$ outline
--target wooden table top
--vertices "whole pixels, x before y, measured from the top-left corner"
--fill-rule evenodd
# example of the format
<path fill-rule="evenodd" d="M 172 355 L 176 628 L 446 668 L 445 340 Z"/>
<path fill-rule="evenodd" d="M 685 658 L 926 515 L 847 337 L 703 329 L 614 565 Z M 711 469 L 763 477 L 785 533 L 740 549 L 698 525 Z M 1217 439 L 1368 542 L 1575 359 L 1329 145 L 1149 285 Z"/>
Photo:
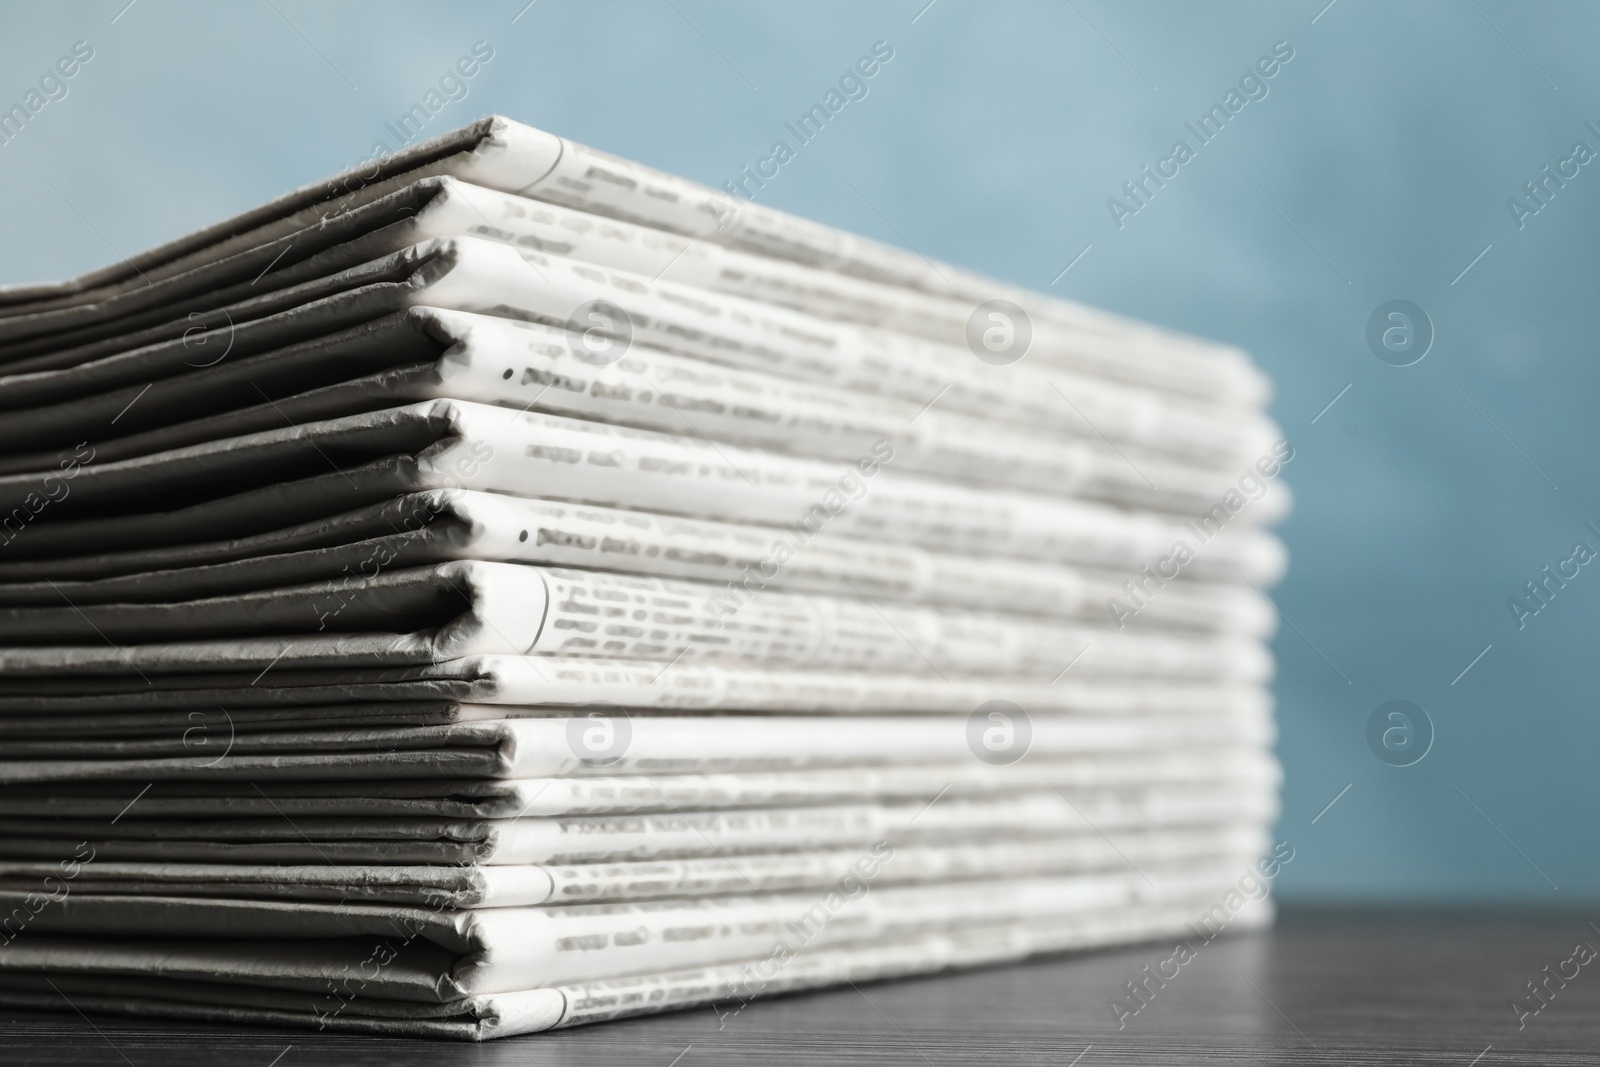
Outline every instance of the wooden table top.
<path fill-rule="evenodd" d="M 904 1065 L 1045 1064 L 1080 1067 L 1120 1064 L 1449 1064 L 1458 1066 L 1600 1064 L 1600 965 L 1583 967 L 1535 1013 L 1519 1019 L 1512 1001 L 1537 1006 L 1524 984 L 1564 967 L 1579 941 L 1600 947 L 1600 935 L 1583 912 L 1286 909 L 1273 933 L 1220 939 L 1204 947 L 1137 1013 L 1119 1017 L 1110 1002 L 1128 997 L 1124 984 L 1170 956 L 1173 946 L 1157 944 L 971 972 L 796 995 L 753 1004 L 722 1020 L 710 1008 L 476 1045 L 151 1022 L 110 1017 L 0 1010 L 0 1063 L 21 1065 L 105 1064 L 138 1067 L 221 1063 L 243 1067 L 523 1065 L 806 1065 L 841 1064 Z"/>

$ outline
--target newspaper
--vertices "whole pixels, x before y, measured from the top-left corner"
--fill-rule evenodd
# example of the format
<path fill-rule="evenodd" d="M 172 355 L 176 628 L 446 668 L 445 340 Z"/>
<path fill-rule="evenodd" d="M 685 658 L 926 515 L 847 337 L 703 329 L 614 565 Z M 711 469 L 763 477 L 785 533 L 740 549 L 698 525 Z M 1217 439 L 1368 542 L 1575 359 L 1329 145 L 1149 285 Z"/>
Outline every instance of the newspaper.
<path fill-rule="evenodd" d="M 930 405 L 1002 422 L 1016 421 L 1045 433 L 1141 445 L 1233 466 L 1248 465 L 1281 436 L 1262 414 L 1249 410 L 1216 411 L 1102 379 L 1037 368 L 1025 362 L 1003 367 L 988 366 L 965 349 L 912 340 L 732 297 L 466 237 L 429 240 L 379 261 L 291 289 L 296 306 L 267 319 L 239 324 L 246 310 L 221 315 L 214 330 L 191 326 L 180 338 L 107 356 L 80 368 L 85 353 L 61 352 L 56 358 L 70 367 L 46 373 L 75 376 L 78 389 L 119 381 L 149 384 L 153 376 L 199 370 L 195 381 L 238 379 L 241 360 L 274 346 L 305 340 L 409 306 L 431 306 L 539 322 L 580 332 L 579 354 L 595 362 L 613 363 L 636 344 L 692 358 L 902 401 L 914 412 Z"/>
<path fill-rule="evenodd" d="M 968 344 L 968 325 L 974 309 L 971 302 L 852 277 L 615 219 L 600 221 L 593 215 L 550 202 L 540 203 L 444 178 L 439 193 L 418 213 L 416 238 L 478 235 L 522 248 L 802 311 L 837 321 L 857 323 L 961 348 Z M 1098 347 L 1108 339 L 1115 350 L 1121 339 L 1098 332 L 1091 337 L 1044 319 L 1032 333 L 1039 357 L 1054 367 L 1183 395 L 1193 395 L 1189 376 L 1164 363 L 1159 374 L 1150 360 L 1133 357 L 1137 372 L 1125 365 L 1114 370 L 1083 349 Z M 1236 378 L 1241 391 L 1237 396 L 1220 391 L 1205 395 L 1205 402 L 1243 407 L 1261 400 L 1252 372 Z"/>
<path fill-rule="evenodd" d="M 403 711 L 414 702 L 432 713 L 422 717 L 431 724 L 474 723 L 484 719 L 558 717 L 576 710 L 630 709 L 635 712 L 737 711 L 765 715 L 805 712 L 812 715 L 933 714 L 970 716 L 980 706 L 1000 700 L 1016 706 L 1024 716 L 1065 714 L 1099 716 L 1175 715 L 1202 718 L 1224 714 L 1268 716 L 1272 702 L 1260 687 L 1212 682 L 1078 681 L 1022 682 L 999 679 L 757 669 L 701 663 L 673 665 L 587 658 L 527 657 L 476 657 L 420 668 L 309 670 L 275 667 L 237 675 L 108 673 L 102 676 L 14 677 L 0 691 L 0 716 L 27 717 L 87 714 L 140 714 L 186 712 L 192 724 L 207 725 L 208 734 L 222 731 L 212 714 L 225 707 L 223 722 L 247 719 L 251 709 L 298 709 L 303 722 L 311 709 L 332 707 L 357 721 L 353 729 L 404 723 Z"/>
<path fill-rule="evenodd" d="M 472 314 L 423 309 L 294 346 L 173 377 L 14 412 L 0 430 L 0 446 L 21 449 L 0 462 L 0 471 L 49 470 L 89 443 L 99 464 L 245 433 L 434 398 L 465 400 L 566 415 L 848 462 L 888 445 L 897 467 L 938 477 L 1199 514 L 1236 484 L 1250 457 L 1209 468 L 1129 443 L 1117 445 L 1086 429 L 1090 439 L 1050 438 L 968 415 L 920 409 L 917 404 L 725 368 L 639 346 L 631 346 L 626 357 L 596 367 L 566 330 Z M 261 387 L 300 374 L 308 363 L 325 376 L 300 394 L 264 400 Z M 1285 513 L 1287 491 L 1269 480 L 1250 510 L 1264 521 Z"/>
<path fill-rule="evenodd" d="M 1022 614 L 1100 614 L 1106 597 L 1126 594 L 1128 578 L 1106 569 L 925 550 L 840 536 L 821 529 L 762 526 L 475 491 L 451 490 L 404 493 L 367 507 L 258 532 L 274 522 L 255 513 L 292 492 L 311 498 L 331 481 L 324 476 L 168 511 L 52 524 L 49 538 L 13 538 L 0 553 L 0 603 L 54 603 L 60 599 L 40 596 L 41 578 L 99 600 L 98 588 L 134 602 L 303 581 L 447 559 L 468 558 L 574 565 L 734 583 L 737 588 L 791 587 L 834 593 L 852 587 L 871 597 L 977 607 L 1008 606 Z M 1225 553 L 1232 541 L 1224 536 L 1165 586 L 1140 617 L 1192 628 L 1270 634 L 1276 616 L 1255 590 L 1193 576 L 1225 577 L 1206 563 L 1212 547 Z M 1279 541 L 1256 538 L 1240 575 L 1259 584 L 1280 578 L 1285 558 Z M 120 524 L 119 544 L 109 551 L 94 536 Z"/>
<path fill-rule="evenodd" d="M 1236 683 L 1177 679 L 1149 682 L 1110 679 L 1079 682 L 1064 669 L 1053 683 L 959 676 L 935 680 L 931 674 L 883 675 L 703 663 L 675 664 L 583 657 L 476 656 L 424 666 L 390 667 L 347 663 L 302 669 L 283 663 L 250 670 L 262 648 L 283 649 L 268 639 L 234 638 L 241 659 L 217 659 L 217 641 L 127 647 L 130 656 L 137 652 L 151 673 L 140 676 L 125 659 L 121 670 L 63 672 L 62 667 L 100 662 L 93 656 L 59 649 L 41 654 L 19 647 L 10 654 L 11 673 L 0 681 L 0 713 L 25 714 L 48 711 L 107 712 L 192 708 L 223 700 L 240 709 L 411 701 L 582 707 L 596 704 L 648 708 L 738 707 L 753 710 L 806 707 L 818 714 L 867 710 L 875 699 L 891 710 L 967 711 L 978 693 L 1027 700 L 1037 711 L 1119 712 L 1190 705 L 1200 715 L 1225 705 L 1257 706 L 1264 702 L 1256 687 Z M 348 648 L 371 647 L 366 637 L 353 635 Z M 784 685 L 796 687 L 794 695 L 784 695 Z"/>
<path fill-rule="evenodd" d="M 298 286 L 355 268 L 435 237 L 479 236 L 524 249 L 656 279 L 784 307 L 794 311 L 933 340 L 948 346 L 965 347 L 972 306 L 764 257 L 441 178 L 431 178 L 399 189 L 340 217 L 335 224 L 316 224 L 294 235 L 270 269 L 241 275 L 239 259 L 254 259 L 246 252 L 100 300 L 31 315 L 0 317 L 0 357 L 20 371 L 80 364 L 153 343 L 184 338 L 198 348 L 205 326 L 227 327 L 230 347 L 241 323 L 293 307 Z M 0 405 L 7 402 L 11 391 L 0 388 Z M 1041 345 L 1051 343 L 1046 325 Z M 877 344 L 896 344 L 892 335 Z"/>
<path fill-rule="evenodd" d="M 1101 569 L 939 553 L 818 533 L 791 559 L 778 566 L 782 537 L 771 528 L 461 490 L 407 494 L 372 507 L 253 537 L 52 559 L 0 560 L 0 606 L 174 601 L 373 574 L 392 569 L 462 559 L 557 565 L 701 580 L 740 590 L 744 588 L 807 591 L 961 608 L 1001 609 L 1018 614 L 1107 622 L 1106 600 L 1127 595 L 1126 577 Z M 1277 617 L 1270 605 L 1250 587 L 1186 579 L 1168 583 L 1139 616 L 1145 626 L 1271 636 Z M 1257 572 L 1252 581 L 1271 581 L 1277 574 Z"/>
<path fill-rule="evenodd" d="M 403 151 L 366 168 L 311 185 L 233 219 L 65 284 L 10 288 L 0 295 L 0 303 L 26 313 L 132 289 L 250 249 L 253 254 L 234 266 L 240 278 L 269 268 L 307 227 L 337 225 L 346 214 L 421 178 L 448 173 L 469 182 L 549 201 L 859 277 L 945 295 L 974 307 L 1002 296 L 1018 304 L 1034 320 L 1063 327 L 1070 342 L 1061 348 L 1041 343 L 1040 358 L 1093 363 L 1099 372 L 1139 384 L 1183 389 L 1202 396 L 1239 396 L 1245 404 L 1264 400 L 1266 383 L 1241 353 L 993 282 L 912 254 L 746 202 L 730 214 L 723 194 L 496 116 Z"/>
<path fill-rule="evenodd" d="M 0 608 L 0 642 L 41 645 L 27 654 L 37 661 L 51 645 L 102 639 L 121 645 L 130 664 L 161 655 L 146 644 L 271 634 L 282 643 L 277 658 L 289 666 L 338 654 L 353 634 L 360 635 L 370 662 L 418 663 L 488 654 L 783 665 L 818 669 L 1053 678 L 1077 660 L 1079 676 L 1205 679 L 1257 683 L 1270 677 L 1272 659 L 1257 641 L 1232 637 L 1113 631 L 1036 618 L 895 604 L 878 605 L 860 597 L 760 591 L 739 602 L 711 583 L 526 565 L 464 561 L 208 599 L 148 604 L 73 604 L 63 607 Z M 392 639 L 376 634 L 399 629 Z"/>
<path fill-rule="evenodd" d="M 1247 509 L 1204 524 L 1083 501 L 959 485 L 893 470 L 888 445 L 849 464 L 805 459 L 684 437 L 465 402 L 440 400 L 252 434 L 127 460 L 81 465 L 57 504 L 43 506 L 38 474 L 0 476 L 0 511 L 23 509 L 22 526 L 49 524 L 55 552 L 102 546 L 112 529 L 121 540 L 164 535 L 168 541 L 195 537 L 170 513 L 146 520 L 148 533 L 126 519 L 157 508 L 164 511 L 231 494 L 238 507 L 233 518 L 220 506 L 183 515 L 194 530 L 237 535 L 372 504 L 403 492 L 434 488 L 478 489 L 785 527 L 797 548 L 825 527 L 831 532 L 940 550 L 1137 568 L 1170 555 L 1179 540 L 1204 546 L 1192 551 L 1195 576 L 1260 572 L 1281 561 L 1281 548 L 1254 524 Z M 74 531 L 61 529 L 68 521 L 98 513 L 118 516 Z M 356 464 L 325 474 L 336 454 Z M 241 501 L 240 489 L 262 490 Z"/>
<path fill-rule="evenodd" d="M 560 157 L 541 178 L 516 190 L 523 195 L 696 236 L 725 245 L 821 267 L 847 275 L 944 295 L 973 306 L 1000 298 L 1012 300 L 1034 318 L 1080 331 L 1079 336 L 1108 341 L 1106 368 L 1122 376 L 1187 364 L 1189 372 L 1227 382 L 1226 391 L 1242 390 L 1253 404 L 1265 399 L 1265 382 L 1243 354 L 1216 344 L 1203 343 L 978 276 L 949 265 L 747 201 L 730 206 L 726 196 L 689 181 L 562 139 Z M 512 151 L 529 152 L 544 139 L 535 131 L 508 123 L 502 130 Z"/>
<path fill-rule="evenodd" d="M 922 934 L 957 928 L 973 921 L 1021 921 L 1140 901 L 1175 901 L 1225 889 L 1237 877 L 1238 865 L 1225 861 L 1181 867 L 1155 866 L 1142 875 L 1128 871 L 911 886 L 877 885 L 846 908 L 828 909 L 814 892 L 445 911 L 401 906 L 169 897 L 74 895 L 36 917 L 28 932 L 0 953 L 0 968 L 26 966 L 29 943 L 56 933 L 84 936 L 168 939 L 170 953 L 144 955 L 143 970 L 180 977 L 185 956 L 223 981 L 248 979 L 260 964 L 259 950 L 240 952 L 247 944 L 277 943 L 276 972 L 268 984 L 323 993 L 324 975 L 358 965 L 369 949 L 358 938 L 410 937 L 438 950 L 407 968 L 375 968 L 364 995 L 426 1002 L 539 988 L 543 985 L 763 957 L 794 923 L 808 930 L 808 946 Z M 56 965 L 74 971 L 74 952 L 56 952 Z M 107 964 L 111 953 L 100 951 L 83 962 Z"/>
<path fill-rule="evenodd" d="M 97 749 L 87 745 L 71 759 L 0 760 L 0 779 L 16 784 L 117 779 L 225 780 L 230 778 L 308 780 L 510 778 L 647 773 L 713 773 L 926 762 L 952 762 L 972 755 L 966 716 L 866 716 L 838 719 L 821 716 L 635 716 L 626 720 L 626 743 L 595 748 L 572 739 L 605 724 L 588 716 L 491 720 L 430 727 L 338 729 L 278 734 L 240 734 L 222 761 L 210 750 L 177 756 L 138 754 L 137 745 L 125 745 L 119 759 L 115 742 Z M 1271 718 L 1263 709 L 1230 705 L 1216 714 L 1109 718 L 1033 716 L 1029 726 L 1028 756 L 1039 758 L 1094 754 L 1126 754 L 1148 749 L 1270 744 Z M 613 711 L 609 716 L 616 737 L 623 719 Z"/>
<path fill-rule="evenodd" d="M 335 225 L 323 222 L 294 234 L 269 270 L 240 274 L 243 265 L 256 259 L 249 251 L 95 301 L 27 315 L 0 317 L 0 356 L 21 371 L 85 362 L 127 349 L 197 333 L 197 325 L 227 323 L 230 329 L 253 318 L 293 306 L 296 287 L 358 266 L 435 237 L 473 236 L 655 279 L 671 274 L 674 281 L 705 290 L 781 306 L 799 312 L 920 337 L 952 346 L 965 346 L 972 305 L 817 270 L 484 189 L 445 178 L 432 178 L 397 190 L 340 217 Z M 1083 340 L 1056 337 L 1047 324 L 1041 324 L 1040 349 L 1074 353 Z M 1077 368 L 1077 357 L 1055 362 L 1094 375 L 1100 367 Z M 1137 380 L 1142 388 L 1152 384 L 1148 373 Z"/>
<path fill-rule="evenodd" d="M 1176 929 L 1199 914 L 1240 930 L 1271 918 L 1259 857 L 1279 811 L 1267 639 L 1276 615 L 1258 588 L 1283 573 L 1284 547 L 1265 530 L 1290 504 L 1279 471 L 1294 453 L 1262 409 L 1267 383 L 1241 353 L 1035 295 L 746 202 L 502 119 L 488 119 L 69 283 L 0 289 L 0 1004 L 37 1005 L 47 992 L 93 1009 L 479 1039 L 707 1002 L 853 980 L 982 963 Z"/>
<path fill-rule="evenodd" d="M 786 852 L 758 852 L 685 858 L 503 866 L 282 864 L 117 862 L 98 854 L 72 882 L 74 895 L 222 896 L 237 899 L 285 899 L 387 904 L 456 909 L 651 899 L 676 896 L 827 889 L 852 873 L 863 852 L 861 846 Z M 873 882 L 882 885 L 1097 871 L 1159 863 L 1190 864 L 1236 856 L 1242 868 L 1271 846 L 1262 829 L 1222 825 L 1114 830 L 1115 837 L 1091 832 L 998 841 L 923 842 L 892 841 L 893 859 Z M 59 865 L 0 860 L 0 893 L 33 891 L 47 878 L 60 878 Z"/>
<path fill-rule="evenodd" d="M 891 803 L 640 814 L 517 818 L 504 821 L 327 817 L 296 819 L 230 820 L 226 823 L 124 819 L 115 824 L 69 819 L 30 822 L 27 832 L 0 835 L 0 857 L 45 859 L 82 852 L 100 860 L 304 864 L 471 864 L 522 869 L 528 865 L 574 864 L 850 848 L 870 850 L 878 841 L 920 843 L 1002 837 L 1020 838 L 1269 821 L 1278 813 L 1273 790 L 1225 781 L 1190 787 L 1173 786 L 1042 793 Z"/>
<path fill-rule="evenodd" d="M 108 952 L 96 967 L 77 962 L 76 973 L 56 974 L 48 984 L 34 968 L 53 960 L 64 942 L 39 946 L 0 969 L 0 1001 L 19 1007 L 55 1008 L 63 990 L 87 1010 L 255 1025 L 265 1024 L 364 1033 L 483 1040 L 718 1002 L 733 1014 L 752 998 L 850 981 L 860 982 L 1019 959 L 1034 953 L 1078 949 L 1183 934 L 1211 902 L 1199 895 L 1187 901 L 1156 904 L 1133 903 L 1017 922 L 979 921 L 933 935 L 817 947 L 801 946 L 774 969 L 768 956 L 726 964 L 461 999 L 434 1005 L 363 997 L 349 992 L 333 1003 L 308 1003 L 307 995 L 256 985 L 156 976 L 125 952 Z M 1271 901 L 1249 902 L 1233 919 L 1233 929 L 1255 929 L 1271 921 Z M 191 960 L 181 960 L 172 971 L 193 973 Z M 146 972 L 137 978 L 120 977 L 137 969 Z"/>
<path fill-rule="evenodd" d="M 1270 788 L 1281 784 L 1281 771 L 1271 756 L 1239 746 L 1191 746 L 1181 751 L 1154 749 L 1142 753 L 1036 757 L 1009 764 L 931 762 L 715 774 L 661 773 L 497 780 L 288 781 L 266 784 L 225 780 L 150 782 L 137 807 L 141 818 L 201 817 L 224 818 L 308 815 L 482 818 L 700 810 L 972 795 L 1053 788 L 1068 790 L 1137 785 L 1192 785 L 1228 780 Z M 20 817 L 114 818 L 127 808 L 126 787 L 120 783 L 87 781 L 0 791 L 0 813 Z"/>

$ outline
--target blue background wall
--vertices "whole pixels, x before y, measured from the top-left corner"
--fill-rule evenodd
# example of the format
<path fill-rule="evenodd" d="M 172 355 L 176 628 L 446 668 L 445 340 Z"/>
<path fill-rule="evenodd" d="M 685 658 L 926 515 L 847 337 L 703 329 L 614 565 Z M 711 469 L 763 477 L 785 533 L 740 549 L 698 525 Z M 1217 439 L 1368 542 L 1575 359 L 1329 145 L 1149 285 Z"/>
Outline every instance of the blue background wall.
<path fill-rule="evenodd" d="M 1600 150 L 1584 121 L 1600 118 L 1600 8 L 1578 3 L 1453 2 L 1213 4 L 887 2 L 791 5 L 545 0 L 435 6 L 304 2 L 197 4 L 114 1 L 0 6 L 0 103 L 10 105 L 76 40 L 90 41 L 96 56 L 0 155 L 0 282 L 64 276 L 117 259 L 356 162 L 474 41 L 487 41 L 495 56 L 427 133 L 496 111 L 714 185 L 753 161 L 875 41 L 888 41 L 894 60 L 761 194 L 766 202 L 1043 290 L 1089 245 L 1053 292 L 1248 347 L 1278 383 L 1274 411 L 1298 453 L 1288 472 L 1299 506 L 1283 529 L 1294 563 L 1280 591 L 1280 751 L 1288 773 L 1281 834 L 1298 848 L 1279 891 L 1297 899 L 1519 898 L 1532 904 L 1573 904 L 1600 889 L 1594 698 L 1600 566 L 1588 567 L 1520 632 L 1506 601 L 1587 534 L 1582 523 L 1599 519 L 1595 272 L 1600 163 L 1589 165 L 1520 231 L 1505 202 L 1580 139 Z M 1255 101 L 1119 231 L 1105 203 L 1280 40 L 1296 54 Z M 1438 332 L 1428 357 L 1405 369 L 1380 363 L 1363 340 L 1369 313 L 1394 297 L 1421 304 Z M 1429 756 L 1407 769 L 1383 765 L 1364 741 L 1368 714 L 1392 697 L 1422 705 L 1437 729 Z"/>

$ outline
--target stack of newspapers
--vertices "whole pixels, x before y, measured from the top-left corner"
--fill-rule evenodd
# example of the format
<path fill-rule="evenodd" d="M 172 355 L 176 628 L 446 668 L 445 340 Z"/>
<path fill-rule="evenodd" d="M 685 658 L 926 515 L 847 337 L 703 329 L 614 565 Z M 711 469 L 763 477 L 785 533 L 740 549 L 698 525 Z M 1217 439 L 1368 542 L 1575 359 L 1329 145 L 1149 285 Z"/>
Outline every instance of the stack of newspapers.
<path fill-rule="evenodd" d="M 1262 411 L 1268 385 L 1242 353 L 1037 295 L 631 163 L 505 119 L 489 118 L 71 282 L 0 290 L 0 1003 L 477 1039 L 709 1003 L 726 1021 L 756 996 L 1139 940 L 1198 940 L 1267 922 L 1267 832 L 1276 814 L 1266 589 L 1286 563 L 1266 525 L 1285 513 L 1288 447 Z"/>

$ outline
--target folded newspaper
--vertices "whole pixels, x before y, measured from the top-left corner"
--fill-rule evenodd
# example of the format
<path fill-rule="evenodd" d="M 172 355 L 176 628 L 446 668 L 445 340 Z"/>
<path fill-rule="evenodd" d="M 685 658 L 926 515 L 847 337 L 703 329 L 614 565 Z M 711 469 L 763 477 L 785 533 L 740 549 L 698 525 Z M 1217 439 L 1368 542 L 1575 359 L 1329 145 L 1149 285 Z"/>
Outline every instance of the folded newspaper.
<path fill-rule="evenodd" d="M 752 997 L 1143 940 L 1199 941 L 1271 922 L 1270 883 L 1293 852 L 1267 836 L 1276 814 L 1267 588 L 1287 564 L 1269 528 L 1290 506 L 1280 473 L 1294 455 L 1264 411 L 1269 386 L 1243 353 L 1027 291 L 709 189 L 502 118 L 489 118 L 69 282 L 0 290 L 0 1004 L 477 1040 L 709 1003 L 726 1021 Z"/>

